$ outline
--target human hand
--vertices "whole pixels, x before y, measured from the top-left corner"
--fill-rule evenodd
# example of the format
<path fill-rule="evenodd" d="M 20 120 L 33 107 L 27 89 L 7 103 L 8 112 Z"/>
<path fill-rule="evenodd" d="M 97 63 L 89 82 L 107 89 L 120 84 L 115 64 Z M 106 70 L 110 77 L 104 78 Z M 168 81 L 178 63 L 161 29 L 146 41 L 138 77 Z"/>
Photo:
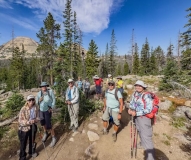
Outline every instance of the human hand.
<path fill-rule="evenodd" d="M 118 114 L 118 120 L 122 119 L 121 118 L 121 114 Z"/>
<path fill-rule="evenodd" d="M 68 101 L 68 105 L 72 104 L 71 101 Z"/>
<path fill-rule="evenodd" d="M 43 101 L 43 97 L 42 96 L 39 100 L 40 102 Z"/>

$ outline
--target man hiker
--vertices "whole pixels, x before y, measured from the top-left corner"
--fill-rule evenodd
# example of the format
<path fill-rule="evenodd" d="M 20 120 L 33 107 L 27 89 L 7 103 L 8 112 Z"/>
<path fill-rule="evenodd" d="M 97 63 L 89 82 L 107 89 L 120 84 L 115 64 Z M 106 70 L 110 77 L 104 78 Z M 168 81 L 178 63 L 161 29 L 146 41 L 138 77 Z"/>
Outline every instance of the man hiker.
<path fill-rule="evenodd" d="M 78 128 L 78 122 L 79 106 L 79 92 L 78 88 L 74 85 L 74 83 L 73 79 L 69 79 L 68 82 L 69 87 L 67 88 L 66 93 L 66 104 L 68 104 L 68 110 L 71 122 L 69 129 L 72 129 L 74 133 L 75 132 L 76 132 Z"/>
<path fill-rule="evenodd" d="M 112 135 L 114 143 L 117 139 L 117 133 L 120 123 L 121 116 L 123 108 L 123 98 L 121 93 L 119 92 L 121 91 L 116 90 L 115 86 L 115 82 L 112 80 L 111 79 L 108 83 L 108 85 L 109 89 L 105 92 L 104 105 L 103 111 L 104 113 L 102 117 L 103 121 L 103 125 L 104 129 L 103 130 L 103 134 L 107 134 L 108 132 L 107 128 L 108 126 L 108 122 L 110 118 L 110 116 L 112 116 L 114 124 L 114 131 Z"/>
<path fill-rule="evenodd" d="M 84 91 L 86 99 L 88 99 L 89 95 L 90 87 L 90 83 L 88 77 L 86 77 L 84 84 Z"/>
<path fill-rule="evenodd" d="M 100 79 L 96 74 L 94 77 L 94 82 L 96 89 L 96 95 L 99 100 L 101 97 L 102 90 L 101 87 L 102 89 L 102 85 L 103 81 L 101 77 Z"/>
<path fill-rule="evenodd" d="M 44 130 L 44 134 L 42 138 L 42 141 L 45 142 L 48 136 L 48 131 L 50 131 L 52 138 L 52 140 L 49 146 L 49 147 L 53 147 L 56 143 L 56 139 L 54 129 L 52 127 L 51 120 L 52 114 L 55 104 L 55 97 L 53 91 L 54 90 L 48 90 L 48 88 L 46 87 L 50 86 L 46 83 L 48 82 L 42 82 L 40 86 L 41 90 L 41 91 L 38 92 L 36 98 L 36 104 L 38 104 L 40 109 L 39 113 L 40 117 L 40 121 L 41 125 L 42 126 Z"/>
<path fill-rule="evenodd" d="M 77 86 L 79 90 L 83 90 L 83 83 L 80 76 L 79 78 L 78 76 L 78 81 L 76 82 L 76 86 Z"/>
<path fill-rule="evenodd" d="M 122 95 L 124 90 L 123 87 L 123 83 L 124 83 L 121 76 L 118 76 L 117 79 L 116 85 L 118 89 L 121 93 Z"/>

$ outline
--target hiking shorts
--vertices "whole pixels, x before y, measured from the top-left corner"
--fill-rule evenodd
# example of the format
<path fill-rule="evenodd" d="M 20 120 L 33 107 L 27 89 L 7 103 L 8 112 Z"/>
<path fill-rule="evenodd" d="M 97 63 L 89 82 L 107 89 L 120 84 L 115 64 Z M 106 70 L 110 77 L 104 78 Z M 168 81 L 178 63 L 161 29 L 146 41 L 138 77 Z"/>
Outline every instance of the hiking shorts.
<path fill-rule="evenodd" d="M 120 120 L 118 118 L 118 112 L 112 110 L 111 108 L 107 107 L 102 117 L 103 121 L 109 121 L 111 115 L 113 119 L 115 125 L 118 126 L 120 125 Z"/>
<path fill-rule="evenodd" d="M 40 111 L 40 120 L 41 126 L 45 126 L 47 130 L 48 129 L 52 129 L 51 119 L 52 113 L 53 112 L 45 111 Z"/>
<path fill-rule="evenodd" d="M 101 86 L 96 85 L 96 94 L 101 94 Z"/>

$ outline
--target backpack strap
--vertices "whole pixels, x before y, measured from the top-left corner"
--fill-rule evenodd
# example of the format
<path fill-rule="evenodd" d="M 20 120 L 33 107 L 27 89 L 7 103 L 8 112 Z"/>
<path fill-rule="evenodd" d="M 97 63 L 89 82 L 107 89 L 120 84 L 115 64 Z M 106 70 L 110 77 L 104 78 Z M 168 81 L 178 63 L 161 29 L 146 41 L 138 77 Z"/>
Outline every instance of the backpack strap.
<path fill-rule="evenodd" d="M 115 93 L 114 94 L 110 92 L 108 92 L 109 89 L 106 90 L 105 94 L 108 93 L 114 95 L 116 100 L 118 101 L 118 95 L 117 94 L 118 90 L 119 89 L 115 88 Z"/>

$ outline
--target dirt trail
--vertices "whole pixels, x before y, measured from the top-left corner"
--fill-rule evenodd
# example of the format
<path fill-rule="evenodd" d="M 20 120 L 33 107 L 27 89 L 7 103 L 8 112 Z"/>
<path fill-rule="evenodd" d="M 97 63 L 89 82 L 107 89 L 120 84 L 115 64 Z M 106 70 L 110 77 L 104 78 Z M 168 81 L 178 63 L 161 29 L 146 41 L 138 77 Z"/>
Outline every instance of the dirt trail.
<path fill-rule="evenodd" d="M 91 130 L 99 134 L 100 138 L 95 144 L 90 152 L 93 157 L 95 157 L 91 159 L 104 160 L 131 160 L 130 153 L 130 124 L 129 122 L 130 118 L 125 110 L 124 110 L 122 114 L 123 119 L 121 120 L 122 124 L 121 130 L 118 134 L 117 138 L 117 142 L 112 142 L 112 136 L 113 128 L 110 128 L 108 135 L 103 135 L 99 132 L 102 128 L 102 121 L 101 119 L 102 113 L 100 112 L 91 116 L 90 119 L 83 123 L 79 129 L 79 132 L 75 135 L 71 132 L 62 134 L 58 141 L 58 142 L 54 148 L 49 148 L 48 146 L 50 142 L 50 137 L 48 140 L 45 144 L 46 144 L 46 150 L 44 150 L 42 145 L 39 141 L 38 144 L 37 151 L 40 155 L 34 159 L 37 160 L 48 160 L 46 153 L 47 150 L 48 157 L 49 156 L 49 160 L 89 160 L 92 158 L 87 158 L 84 153 L 87 147 L 93 143 L 89 141 L 87 134 L 88 129 L 87 125 L 90 123 L 98 124 L 98 131 Z M 172 137 L 174 134 L 178 134 L 183 135 L 183 132 L 181 130 L 177 130 L 168 124 L 170 123 L 162 119 L 159 119 L 153 128 L 153 138 L 156 150 L 156 160 L 178 160 L 182 159 L 186 160 L 190 160 L 188 153 L 183 151 L 180 146 L 182 146 L 178 139 Z M 144 160 L 144 153 L 142 149 L 138 149 L 137 154 L 137 160 Z M 15 160 L 19 158 L 16 156 L 11 158 L 11 160 Z M 73 142 L 69 141 L 70 138 L 73 138 Z M 166 144 L 168 139 L 170 144 Z"/>

